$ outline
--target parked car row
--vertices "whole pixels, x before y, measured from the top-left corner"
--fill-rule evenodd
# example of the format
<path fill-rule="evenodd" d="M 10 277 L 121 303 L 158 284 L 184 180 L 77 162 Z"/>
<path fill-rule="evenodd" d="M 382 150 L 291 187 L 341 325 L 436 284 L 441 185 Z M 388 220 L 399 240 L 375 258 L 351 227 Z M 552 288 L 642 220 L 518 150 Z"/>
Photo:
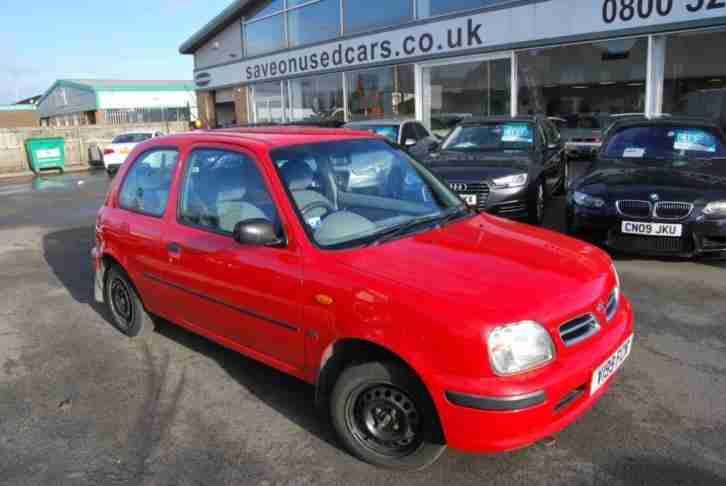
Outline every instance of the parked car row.
<path fill-rule="evenodd" d="M 442 143 L 432 148 L 423 156 L 414 153 L 431 171 L 440 177 L 472 207 L 505 217 L 541 224 L 547 199 L 551 194 L 561 191 L 567 194 L 566 229 L 569 234 L 601 243 L 617 251 L 659 255 L 692 256 L 701 255 L 726 256 L 726 142 L 717 122 L 697 118 L 668 116 L 652 119 L 628 114 L 618 118 L 607 126 L 601 146 L 590 160 L 584 163 L 584 173 L 575 178 L 570 175 L 572 160 L 566 144 L 551 120 L 538 117 L 517 117 L 469 118 L 459 124 Z"/>

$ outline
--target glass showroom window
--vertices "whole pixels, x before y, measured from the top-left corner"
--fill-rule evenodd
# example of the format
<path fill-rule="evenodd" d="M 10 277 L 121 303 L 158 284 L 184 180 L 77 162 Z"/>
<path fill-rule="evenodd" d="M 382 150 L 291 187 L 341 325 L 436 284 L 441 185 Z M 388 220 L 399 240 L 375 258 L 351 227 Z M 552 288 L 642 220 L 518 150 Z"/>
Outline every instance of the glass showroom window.
<path fill-rule="evenodd" d="M 438 64 L 422 67 L 423 97 L 423 122 L 437 135 L 444 136 L 462 119 L 473 116 L 509 115 L 511 111 L 511 59 L 501 59 L 463 63 Z"/>
<path fill-rule="evenodd" d="M 284 121 L 284 102 L 282 92 L 282 84 L 279 82 L 270 82 L 268 83 L 261 83 L 253 85 L 251 91 L 251 103 L 254 119 L 254 123 L 279 123 Z"/>
<path fill-rule="evenodd" d="M 510 2 L 512 0 L 416 0 L 417 4 L 417 17 L 422 18 L 440 15 L 452 12 L 474 9 Z"/>
<path fill-rule="evenodd" d="M 663 108 L 663 113 L 703 116 L 719 120 L 722 127 L 726 130 L 726 66 L 723 62 L 726 57 L 726 32 L 712 32 L 708 33 L 671 35 L 667 40 Z"/>
<path fill-rule="evenodd" d="M 244 27 L 246 54 L 248 56 L 254 56 L 285 48 L 285 38 L 284 15 L 281 13 L 266 18 L 245 23 Z"/>
<path fill-rule="evenodd" d="M 334 38 L 340 35 L 340 0 L 323 0 L 309 4 L 299 8 L 293 8 L 287 12 L 288 26 L 289 46 L 292 47 L 319 42 Z M 293 2 L 288 0 L 288 7 L 292 6 Z"/>
<path fill-rule="evenodd" d="M 414 79 L 414 69 L 412 65 L 402 65 L 397 66 L 346 73 L 349 118 L 355 120 L 394 117 L 414 116 L 415 112 Z"/>
<path fill-rule="evenodd" d="M 343 100 L 343 86 L 342 73 L 294 79 L 289 81 L 289 120 L 294 121 L 344 121 Z"/>
<path fill-rule="evenodd" d="M 560 118 L 560 124 L 563 128 L 582 129 L 604 129 L 611 119 L 610 115 L 628 113 L 643 113 L 645 106 L 645 88 L 647 49 L 647 38 L 617 40 L 545 49 L 537 49 L 518 53 L 519 80 L 518 113 L 522 115 L 539 114 Z"/>
<path fill-rule="evenodd" d="M 344 0 L 343 10 L 344 16 L 344 31 L 346 34 L 365 31 L 387 26 L 396 25 L 412 20 L 413 16 L 413 0 Z"/>

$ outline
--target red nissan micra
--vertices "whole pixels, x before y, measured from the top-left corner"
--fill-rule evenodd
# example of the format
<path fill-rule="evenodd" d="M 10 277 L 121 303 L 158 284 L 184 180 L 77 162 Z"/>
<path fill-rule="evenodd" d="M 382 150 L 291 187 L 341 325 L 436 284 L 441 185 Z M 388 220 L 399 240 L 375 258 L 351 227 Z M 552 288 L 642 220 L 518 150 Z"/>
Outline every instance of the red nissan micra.
<path fill-rule="evenodd" d="M 356 456 L 375 465 L 401 469 L 421 469 L 436 460 L 447 446 L 473 452 L 500 452 L 527 446 L 566 427 L 596 403 L 632 348 L 633 315 L 630 303 L 620 292 L 618 277 L 609 257 L 597 248 L 562 235 L 472 211 L 440 181 L 402 151 L 372 133 L 304 128 L 276 128 L 197 132 L 159 138 L 137 146 L 122 167 L 97 218 L 95 248 L 96 298 L 108 305 L 115 324 L 131 337 L 149 331 L 155 317 L 166 319 L 239 352 L 315 385 L 319 402 L 328 408 L 340 440 Z"/>

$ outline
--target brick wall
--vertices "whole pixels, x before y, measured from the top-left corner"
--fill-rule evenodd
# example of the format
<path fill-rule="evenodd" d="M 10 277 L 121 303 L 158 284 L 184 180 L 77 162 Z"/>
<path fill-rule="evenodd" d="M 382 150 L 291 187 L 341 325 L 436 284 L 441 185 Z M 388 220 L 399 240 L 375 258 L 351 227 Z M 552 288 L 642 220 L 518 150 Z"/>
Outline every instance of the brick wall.
<path fill-rule="evenodd" d="M 22 127 L 38 127 L 40 124 L 38 115 L 36 111 L 26 110 L 19 110 L 17 111 L 0 111 L 0 129 Z"/>
<path fill-rule="evenodd" d="M 61 128 L 26 128 L 0 129 L 0 173 L 20 172 L 30 170 L 25 149 L 25 141 L 30 138 L 51 138 L 60 137 L 65 139 L 65 152 L 66 166 L 86 166 L 88 162 L 88 148 L 95 143 L 103 149 L 116 135 L 131 131 L 160 131 L 166 133 L 174 133 L 188 131 L 189 127 L 187 122 L 174 122 L 172 123 L 165 123 L 123 126 L 88 126 Z"/>

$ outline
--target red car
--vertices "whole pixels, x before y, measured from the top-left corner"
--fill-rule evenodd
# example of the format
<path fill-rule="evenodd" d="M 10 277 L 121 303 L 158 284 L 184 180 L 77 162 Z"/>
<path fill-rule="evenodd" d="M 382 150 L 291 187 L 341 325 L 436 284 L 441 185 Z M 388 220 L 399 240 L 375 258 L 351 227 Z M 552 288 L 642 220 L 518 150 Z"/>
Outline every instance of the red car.
<path fill-rule="evenodd" d="M 327 406 L 341 441 L 356 457 L 380 466 L 415 470 L 433 463 L 447 446 L 472 452 L 500 452 L 527 446 L 566 427 L 596 403 L 629 353 L 634 335 L 631 303 L 620 293 L 618 277 L 609 257 L 597 248 L 556 233 L 471 211 L 452 191 L 404 152 L 374 134 L 344 130 L 273 128 L 229 131 L 205 131 L 158 138 L 137 146 L 120 170 L 97 217 L 95 250 L 96 298 L 107 303 L 115 324 L 130 337 L 149 331 L 156 317 L 168 320 L 316 386 L 318 403 Z"/>

